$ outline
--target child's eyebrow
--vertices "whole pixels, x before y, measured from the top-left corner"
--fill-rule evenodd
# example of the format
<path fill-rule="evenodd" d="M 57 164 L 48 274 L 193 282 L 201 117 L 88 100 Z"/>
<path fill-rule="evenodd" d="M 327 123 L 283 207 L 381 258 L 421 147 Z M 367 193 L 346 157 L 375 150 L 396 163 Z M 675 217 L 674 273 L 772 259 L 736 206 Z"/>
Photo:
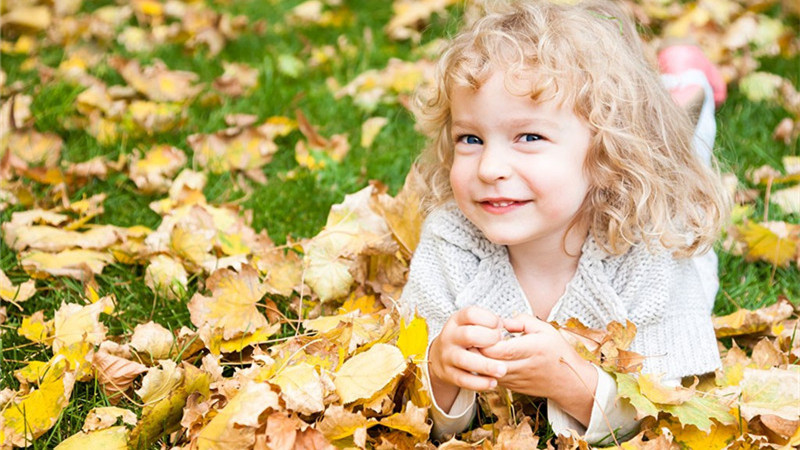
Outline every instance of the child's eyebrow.
<path fill-rule="evenodd" d="M 560 130 L 562 127 L 558 122 L 542 117 L 534 117 L 532 118 L 513 119 L 506 122 L 505 121 L 506 125 L 512 128 L 523 128 L 531 126 L 543 126 L 552 129 Z"/>

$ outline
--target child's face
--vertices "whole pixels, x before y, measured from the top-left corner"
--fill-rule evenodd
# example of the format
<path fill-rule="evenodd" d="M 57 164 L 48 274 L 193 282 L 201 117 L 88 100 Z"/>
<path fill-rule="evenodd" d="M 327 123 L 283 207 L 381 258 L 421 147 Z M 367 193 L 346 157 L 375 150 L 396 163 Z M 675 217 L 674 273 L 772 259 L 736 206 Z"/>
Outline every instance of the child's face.
<path fill-rule="evenodd" d="M 570 110 L 562 108 L 552 101 L 536 103 L 528 96 L 513 95 L 504 88 L 504 72 L 496 71 L 478 91 L 465 87 L 454 87 L 451 98 L 452 134 L 455 150 L 450 180 L 455 199 L 460 209 L 492 242 L 509 246 L 509 251 L 537 251 L 562 248 L 562 240 L 570 222 L 579 210 L 590 185 L 583 168 L 591 137 L 590 129 Z"/>

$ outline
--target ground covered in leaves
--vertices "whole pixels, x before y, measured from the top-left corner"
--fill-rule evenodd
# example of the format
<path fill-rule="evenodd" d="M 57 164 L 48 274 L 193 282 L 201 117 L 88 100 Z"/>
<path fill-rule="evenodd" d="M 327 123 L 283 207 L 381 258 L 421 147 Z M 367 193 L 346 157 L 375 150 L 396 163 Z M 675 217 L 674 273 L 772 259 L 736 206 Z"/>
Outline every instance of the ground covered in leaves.
<path fill-rule="evenodd" d="M 429 441 L 428 397 L 419 379 L 428 335 L 422 319 L 400 316 L 397 300 L 420 229 L 418 181 L 410 164 L 423 143 L 406 108 L 415 87 L 428 82 L 440 40 L 475 13 L 475 5 L 447 0 L 259 2 L 131 0 L 24 1 L 3 3 L 0 84 L 0 207 L 2 223 L 0 290 L 0 447 L 48 448 L 434 448 L 588 448 L 579 436 L 552 438 L 538 401 L 498 391 L 481 395 L 482 412 L 471 430 L 442 444 Z M 653 49 L 666 37 L 692 37 L 721 66 L 732 93 L 719 112 L 718 154 L 738 207 L 719 245 L 721 286 L 714 317 L 724 366 L 715 374 L 667 389 L 651 376 L 635 376 L 641 356 L 625 351 L 636 330 L 632 324 L 611 324 L 607 330 L 589 330 L 577 322 L 564 325 L 564 333 L 582 336 L 579 351 L 615 376 L 621 392 L 645 418 L 640 435 L 621 445 L 626 448 L 791 448 L 800 445 L 800 344 L 796 338 L 800 280 L 800 98 L 799 9 L 794 0 L 629 1 Z"/>

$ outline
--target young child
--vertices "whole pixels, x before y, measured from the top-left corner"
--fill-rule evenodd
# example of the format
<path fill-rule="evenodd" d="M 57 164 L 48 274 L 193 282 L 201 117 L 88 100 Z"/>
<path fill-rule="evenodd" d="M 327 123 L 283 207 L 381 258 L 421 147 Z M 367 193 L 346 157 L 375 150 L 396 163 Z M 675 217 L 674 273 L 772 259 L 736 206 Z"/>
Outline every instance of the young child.
<path fill-rule="evenodd" d="M 433 141 L 420 158 L 434 207 L 426 220 L 401 300 L 424 317 L 429 325 L 428 377 L 435 404 L 432 408 L 435 437 L 459 432 L 469 425 L 475 410 L 475 392 L 502 386 L 519 393 L 547 398 L 549 422 L 558 434 L 573 428 L 595 443 L 614 433 L 621 440 L 638 427 L 632 407 L 618 399 L 614 378 L 581 357 L 548 321 L 562 323 L 573 316 L 589 327 L 604 328 L 609 322 L 631 320 L 639 329 L 631 349 L 645 356 L 643 371 L 662 375 L 665 382 L 677 385 L 682 377 L 712 372 L 720 362 L 710 314 L 718 286 L 715 255 L 709 249 L 726 214 L 726 200 L 716 175 L 702 160 L 710 161 L 714 132 L 714 95 L 724 99 L 724 84 L 697 47 L 683 46 L 661 53 L 664 80 L 648 61 L 632 21 L 615 4 L 591 0 L 573 3 L 530 0 L 511 4 L 488 1 L 486 14 L 454 38 L 439 61 L 436 89 L 419 102 L 418 122 Z M 699 92 L 704 100 L 696 133 L 687 113 L 680 108 Z"/>

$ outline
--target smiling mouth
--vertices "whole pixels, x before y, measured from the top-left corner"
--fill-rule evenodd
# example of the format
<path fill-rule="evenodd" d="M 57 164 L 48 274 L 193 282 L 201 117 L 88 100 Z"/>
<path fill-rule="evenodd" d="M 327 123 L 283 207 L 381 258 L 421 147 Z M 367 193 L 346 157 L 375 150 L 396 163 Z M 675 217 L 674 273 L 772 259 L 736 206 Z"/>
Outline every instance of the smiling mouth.
<path fill-rule="evenodd" d="M 487 207 L 498 208 L 505 208 L 513 206 L 517 206 L 522 205 L 529 202 L 526 200 L 515 200 L 501 199 L 503 200 L 498 199 L 496 200 L 492 199 L 490 200 L 483 200 L 479 202 L 481 204 Z"/>

